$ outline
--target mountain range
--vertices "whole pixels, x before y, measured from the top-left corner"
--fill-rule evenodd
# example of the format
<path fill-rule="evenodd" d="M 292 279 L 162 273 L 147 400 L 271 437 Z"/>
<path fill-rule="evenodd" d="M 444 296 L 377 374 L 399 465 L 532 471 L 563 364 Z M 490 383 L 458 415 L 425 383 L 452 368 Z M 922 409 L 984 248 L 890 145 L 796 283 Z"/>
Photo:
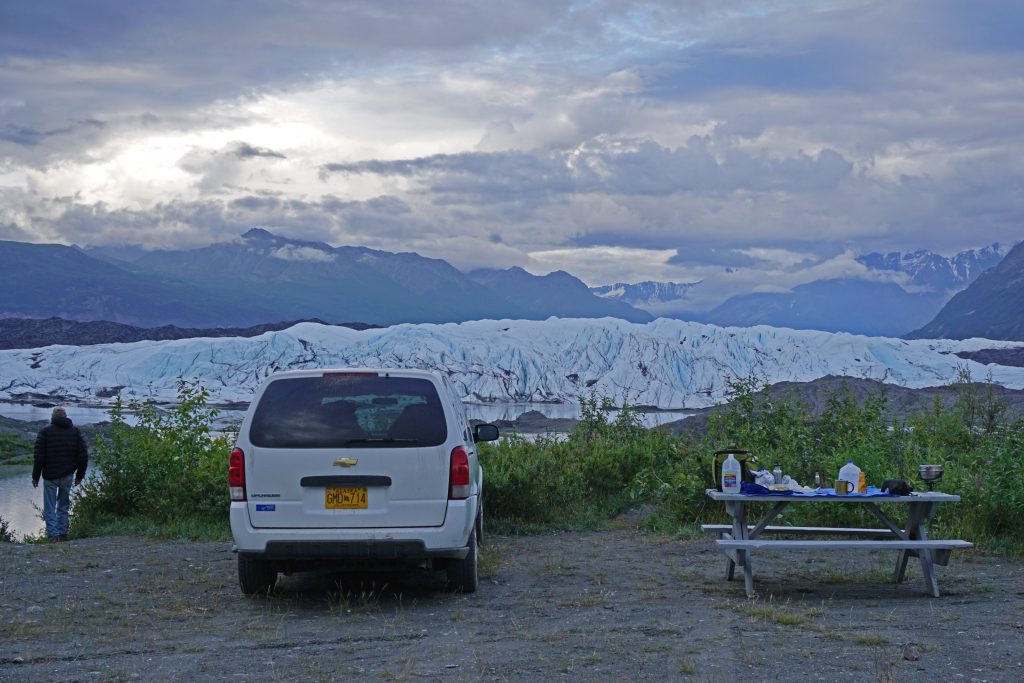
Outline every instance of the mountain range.
<path fill-rule="evenodd" d="M 535 276 L 520 268 L 514 267 L 506 270 L 483 269 L 470 272 L 469 276 L 476 282 L 532 310 L 548 312 L 548 316 L 563 317 L 601 317 L 610 316 L 633 322 L 648 322 L 655 317 L 649 313 L 635 308 L 627 302 L 599 297 L 581 281 L 568 273 L 560 270 L 544 276 Z"/>
<path fill-rule="evenodd" d="M 647 311 L 656 316 L 686 318 L 685 310 L 691 307 L 688 301 L 688 293 L 694 288 L 700 285 L 701 281 L 686 283 L 645 281 L 638 283 L 617 283 L 610 285 L 591 287 L 591 291 L 598 296 L 615 301 L 619 301 Z"/>
<path fill-rule="evenodd" d="M 0 317 L 47 318 L 54 316 L 75 321 L 107 321 L 145 327 L 172 325 L 187 327 L 248 327 L 273 321 L 317 318 L 330 323 L 359 322 L 374 325 L 426 322 L 457 322 L 474 319 L 544 319 L 553 315 L 572 317 L 617 317 L 639 322 L 652 320 L 651 314 L 622 303 L 596 297 L 581 281 L 564 272 L 536 277 L 520 269 L 494 272 L 482 271 L 471 277 L 442 260 L 426 258 L 414 253 L 391 253 L 359 247 L 340 247 L 283 238 L 261 229 L 252 229 L 233 241 L 190 250 L 169 251 L 101 250 L 89 252 L 73 247 L 0 241 Z"/>
<path fill-rule="evenodd" d="M 183 328 L 171 325 L 148 328 L 144 328 L 106 321 L 95 321 L 81 322 L 52 317 L 46 319 L 24 318 L 0 318 L 0 349 L 36 348 L 56 344 L 77 346 L 113 343 L 129 343 L 146 340 L 159 341 L 205 337 L 209 338 L 230 337 L 254 337 L 269 331 L 285 329 L 301 322 L 325 323 L 316 319 L 265 324 L 243 328 Z M 354 329 L 367 329 L 373 326 L 357 323 L 341 324 Z"/>
<path fill-rule="evenodd" d="M 930 322 L 953 294 L 970 285 L 983 271 L 998 264 L 1007 252 L 998 243 L 979 249 L 966 250 L 949 258 L 923 249 L 910 252 L 868 253 L 855 259 L 866 268 L 865 278 L 822 279 L 794 287 L 791 291 L 779 293 L 749 293 L 732 297 L 710 311 L 688 311 L 687 295 L 702 283 L 645 282 L 634 285 L 622 283 L 592 288 L 594 294 L 627 303 L 652 313 L 726 326 L 760 325 L 887 336 L 901 336 Z"/>
<path fill-rule="evenodd" d="M 707 313 L 695 315 L 696 320 L 726 326 L 749 326 L 762 324 L 797 329 L 812 329 L 837 332 L 848 331 L 874 336 L 899 336 L 930 321 L 940 309 L 948 297 L 946 293 L 930 292 L 910 293 L 895 283 L 845 278 L 816 281 L 798 286 L 788 293 L 754 293 L 733 297 Z"/>
<path fill-rule="evenodd" d="M 1016 245 L 997 266 L 980 274 L 970 286 L 953 296 L 933 320 L 910 334 L 907 338 L 948 338 L 963 339 L 974 337 L 1002 340 L 1024 340 L 1024 242 Z"/>
<path fill-rule="evenodd" d="M 726 326 L 760 325 L 887 336 L 930 336 L 959 335 L 962 329 L 977 335 L 1024 339 L 1014 306 L 1000 308 L 992 296 L 1012 297 L 1018 262 L 1011 259 L 997 279 L 983 279 L 990 291 L 977 306 L 965 295 L 979 274 L 999 263 L 1005 252 L 999 244 L 946 257 L 928 251 L 873 253 L 857 257 L 866 270 L 864 278 L 817 280 L 783 293 L 754 293 L 733 297 L 710 311 L 679 313 L 694 290 L 706 284 L 649 281 L 590 287 L 564 270 L 538 277 L 520 268 L 460 271 L 442 259 L 284 238 L 262 229 L 252 229 L 234 240 L 191 250 L 148 251 L 130 247 L 94 249 L 0 241 L 0 318 L 61 318 L 72 321 L 104 321 L 137 327 L 248 328 L 284 320 L 321 320 L 331 324 L 391 325 L 400 323 L 459 322 L 478 319 L 617 318 L 641 324 L 661 315 Z M 956 296 L 936 326 L 931 321 L 954 293 L 969 288 Z M 985 324 L 961 326 L 954 318 L 967 315 Z M 988 334 L 986 324 L 998 325 Z"/>

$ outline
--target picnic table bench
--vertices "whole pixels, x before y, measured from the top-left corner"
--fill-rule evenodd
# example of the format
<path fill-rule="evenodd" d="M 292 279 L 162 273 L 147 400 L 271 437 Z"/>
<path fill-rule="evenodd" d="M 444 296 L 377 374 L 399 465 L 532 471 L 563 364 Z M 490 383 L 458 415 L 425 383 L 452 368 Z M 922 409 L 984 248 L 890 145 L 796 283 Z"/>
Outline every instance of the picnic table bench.
<path fill-rule="evenodd" d="M 899 551 L 893 580 L 898 583 L 904 580 L 909 557 L 919 558 L 927 591 L 935 597 L 939 597 L 935 565 L 945 566 L 952 550 L 970 548 L 973 544 L 963 540 L 934 540 L 928 538 L 927 523 L 934 515 L 939 502 L 959 502 L 959 496 L 936 492 L 921 492 L 903 496 L 881 495 L 792 495 L 725 493 L 709 488 L 706 493 L 711 499 L 724 502 L 726 510 L 732 518 L 732 524 L 702 524 L 703 531 L 718 534 L 716 544 L 727 557 L 727 580 L 733 580 L 736 565 L 743 566 L 747 597 L 755 597 L 751 552 L 766 549 L 789 550 L 816 549 L 841 550 L 867 550 L 890 549 Z M 799 527 L 770 525 L 791 503 L 861 504 L 883 524 L 883 528 Z M 773 503 L 773 508 L 756 524 L 748 524 L 748 505 L 755 502 Z M 904 505 L 907 513 L 905 525 L 901 526 L 879 507 L 878 502 Z M 779 539 L 781 535 L 806 536 L 828 536 L 833 538 L 813 540 Z"/>

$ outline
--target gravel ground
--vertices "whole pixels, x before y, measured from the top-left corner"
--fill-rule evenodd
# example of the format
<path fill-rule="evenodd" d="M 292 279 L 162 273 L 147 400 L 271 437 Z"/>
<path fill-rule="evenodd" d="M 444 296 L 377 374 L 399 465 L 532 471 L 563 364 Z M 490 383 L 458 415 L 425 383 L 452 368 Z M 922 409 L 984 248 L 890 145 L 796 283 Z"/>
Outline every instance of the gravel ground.
<path fill-rule="evenodd" d="M 302 681 L 363 680 L 518 681 L 664 680 L 1017 681 L 1024 679 L 1024 569 L 1020 561 L 962 551 L 938 574 L 942 598 L 928 597 L 918 573 L 899 587 L 887 582 L 895 553 L 778 556 L 755 554 L 755 579 L 761 598 L 747 601 L 741 581 L 724 581 L 724 561 L 708 539 L 678 540 L 643 534 L 624 521 L 609 531 L 517 537 L 490 536 L 482 550 L 482 580 L 479 592 L 469 595 L 446 592 L 438 575 L 419 570 L 382 574 L 304 574 L 284 578 L 272 598 L 247 598 L 239 592 L 230 543 L 173 543 L 125 537 L 94 538 L 50 545 L 0 544 L 0 681 Z"/>

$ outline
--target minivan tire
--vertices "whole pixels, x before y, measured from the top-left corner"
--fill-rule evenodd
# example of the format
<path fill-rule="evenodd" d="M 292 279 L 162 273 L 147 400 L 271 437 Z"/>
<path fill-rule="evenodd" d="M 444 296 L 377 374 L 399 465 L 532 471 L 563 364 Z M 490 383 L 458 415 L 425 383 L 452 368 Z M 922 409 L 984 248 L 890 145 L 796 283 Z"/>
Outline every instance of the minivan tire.
<path fill-rule="evenodd" d="M 449 588 L 464 593 L 474 593 L 478 586 L 478 552 L 475 527 L 469 539 L 467 556 L 463 559 L 450 559 L 446 567 Z"/>
<path fill-rule="evenodd" d="M 247 595 L 266 595 L 272 592 L 276 584 L 278 572 L 269 561 L 250 558 L 238 555 L 238 574 L 240 586 L 243 593 Z"/>

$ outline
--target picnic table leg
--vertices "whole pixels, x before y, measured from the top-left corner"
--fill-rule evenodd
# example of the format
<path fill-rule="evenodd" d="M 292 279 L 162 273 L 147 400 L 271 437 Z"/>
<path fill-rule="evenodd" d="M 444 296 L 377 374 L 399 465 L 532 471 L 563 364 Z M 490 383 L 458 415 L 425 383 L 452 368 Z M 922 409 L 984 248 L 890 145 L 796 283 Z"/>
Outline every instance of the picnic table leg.
<path fill-rule="evenodd" d="M 900 550 L 898 553 L 895 571 L 894 574 L 894 583 L 901 583 L 904 579 L 909 556 L 908 550 Z"/>
<path fill-rule="evenodd" d="M 918 556 L 922 567 L 922 572 L 927 589 L 933 597 L 940 597 L 932 555 L 931 549 L 921 549 Z M 918 519 L 918 523 L 915 536 L 921 540 L 928 540 L 927 528 L 925 520 L 934 516 L 936 505 L 934 502 L 921 505 L 922 509 L 921 513 L 917 515 Z"/>
<path fill-rule="evenodd" d="M 751 554 L 749 550 L 743 551 L 744 570 L 745 590 L 748 598 L 754 598 L 756 595 L 753 584 L 752 563 Z"/>
<path fill-rule="evenodd" d="M 919 529 L 922 525 L 922 518 L 926 511 L 927 505 L 912 503 L 909 507 L 906 525 L 907 539 L 922 540 L 917 535 Z M 911 551 L 905 549 L 898 551 L 897 561 L 894 576 L 894 583 L 901 583 L 905 578 L 908 561 L 912 554 Z"/>
<path fill-rule="evenodd" d="M 751 554 L 748 549 L 736 549 L 735 563 L 731 557 L 727 566 L 727 579 L 732 580 L 734 575 L 734 571 L 736 563 L 742 563 L 744 574 L 745 588 L 748 598 L 753 598 L 755 594 L 753 586 L 752 563 Z M 751 537 L 747 524 L 747 507 L 743 501 L 727 501 L 726 506 L 733 519 L 733 527 L 732 538 L 740 540 L 747 540 Z"/>
<path fill-rule="evenodd" d="M 732 518 L 732 539 L 744 539 L 747 533 L 746 524 L 746 506 L 740 501 L 726 501 L 726 509 Z M 728 581 L 732 581 L 734 577 L 736 562 L 738 561 L 743 562 L 744 550 L 736 550 L 735 561 L 732 556 L 727 558 L 726 575 Z"/>

